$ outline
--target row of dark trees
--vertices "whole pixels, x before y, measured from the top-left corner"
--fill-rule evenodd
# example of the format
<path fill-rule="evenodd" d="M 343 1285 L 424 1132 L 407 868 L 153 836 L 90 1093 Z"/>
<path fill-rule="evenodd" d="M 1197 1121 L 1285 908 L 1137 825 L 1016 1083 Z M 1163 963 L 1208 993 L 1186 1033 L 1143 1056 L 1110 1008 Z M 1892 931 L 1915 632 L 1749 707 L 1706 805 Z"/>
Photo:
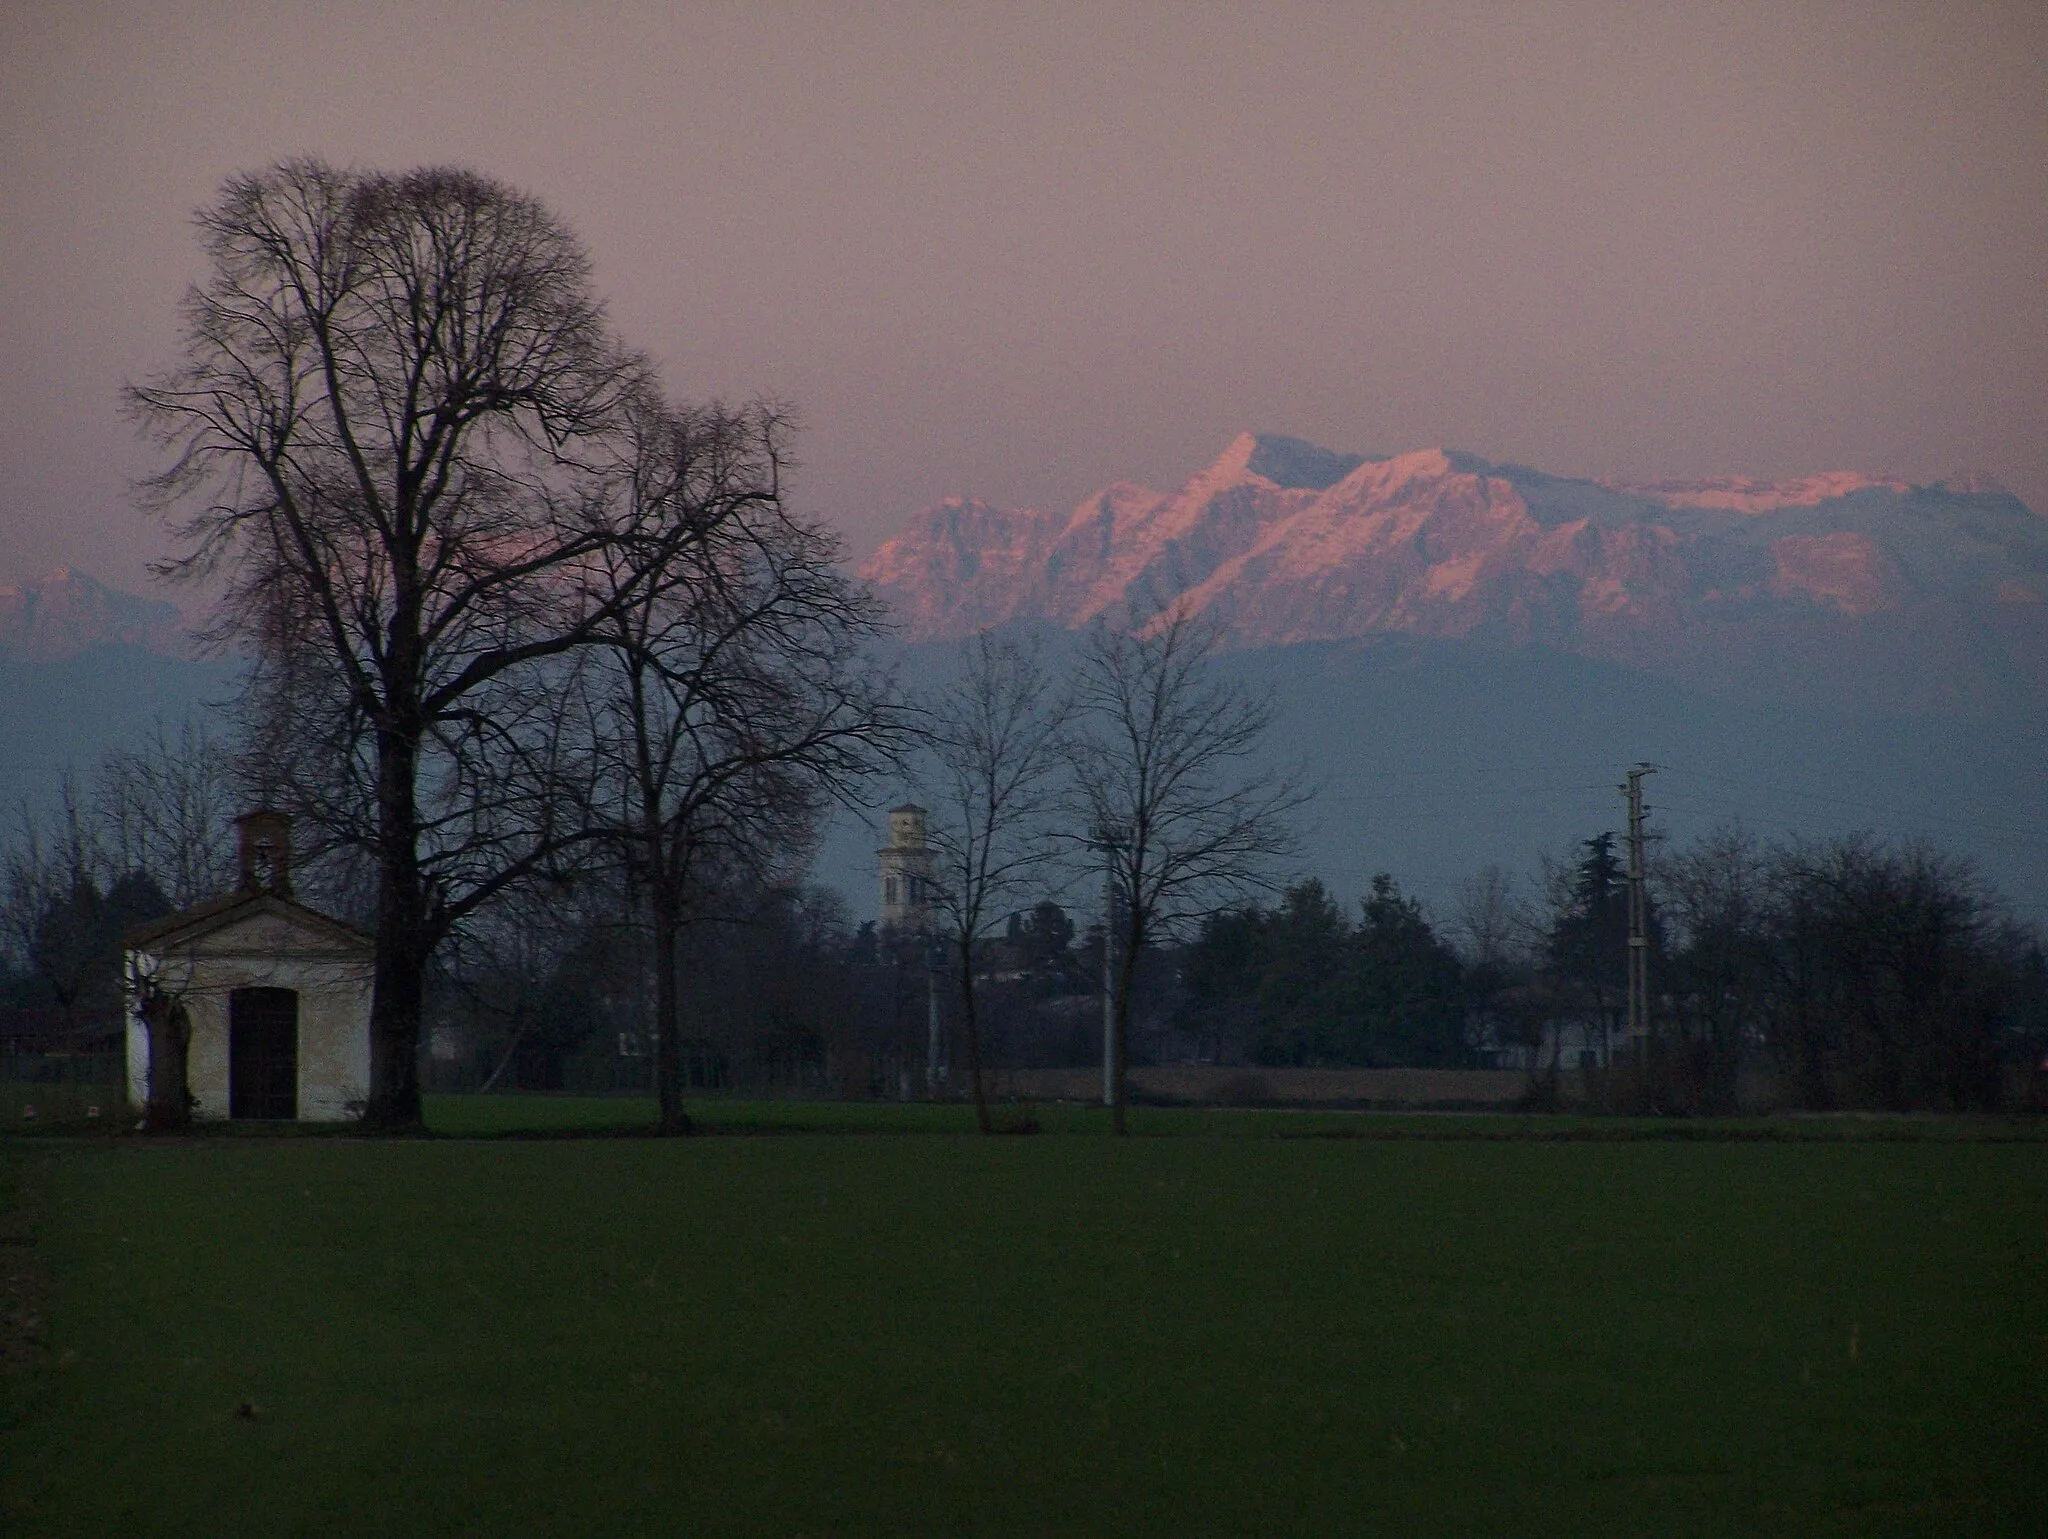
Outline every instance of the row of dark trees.
<path fill-rule="evenodd" d="M 195 720 L 173 730 L 160 722 L 141 742 L 107 755 L 87 781 L 67 780 L 55 805 L 40 815 L 14 808 L 0 851 L 0 1025 L 7 1043 L 60 1052 L 103 1048 L 121 1028 L 121 937 L 124 930 L 227 889 L 234 867 L 231 820 L 240 807 L 234 757 L 220 737 Z"/>
<path fill-rule="evenodd" d="M 1568 1071 L 1586 1070 L 1599 1097 L 1616 1107 L 1723 1115 L 1748 1104 L 1830 1109 L 1990 1109 L 2023 1092 L 2048 1049 L 2048 969 L 2039 932 L 2018 922 L 1966 864 L 1920 844 L 1887 844 L 1867 835 L 1786 843 L 1725 830 L 1678 850 L 1652 867 L 1649 891 L 1652 1013 L 1646 1046 L 1626 1040 L 1627 883 L 1610 834 L 1587 840 L 1574 859 L 1546 861 L 1526 900 L 1498 870 L 1468 881 L 1451 935 L 1440 934 L 1420 906 L 1380 875 L 1354 923 L 1314 880 L 1291 887 L 1274 907 L 1245 907 L 1211 916 L 1182 958 L 1179 1023 L 1214 1061 L 1301 1065 L 1470 1065 L 1516 1061 L 1530 1069 L 1532 1100 L 1556 1105 Z"/>
<path fill-rule="evenodd" d="M 2039 934 L 2012 919 L 1961 863 L 1919 846 L 1886 845 L 1866 836 L 1781 844 L 1722 832 L 1652 865 L 1653 1033 L 1644 1063 L 1624 1036 L 1626 896 L 1611 837 L 1594 837 L 1569 860 L 1546 861 L 1525 896 L 1496 871 L 1468 883 L 1454 921 L 1443 926 L 1385 875 L 1349 913 L 1315 880 L 1207 915 L 1185 941 L 1154 944 L 1134 970 L 1132 1059 L 1330 1067 L 1523 1065 L 1534 1105 L 1588 1096 L 1613 1108 L 1720 1114 L 1748 1107 L 1987 1110 L 2025 1095 L 2048 1044 L 2048 981 Z M 689 955 L 693 1074 L 794 1077 L 844 1093 L 892 1095 L 921 1086 L 927 999 L 934 965 L 955 1085 L 965 1085 L 967 1036 L 955 945 L 941 956 L 849 927 L 832 895 L 797 888 L 764 895 L 749 926 L 701 930 Z M 1032 1067 L 1100 1061 L 1102 936 L 1049 899 L 1006 918 L 976 949 L 984 1066 Z"/>
<path fill-rule="evenodd" d="M 1547 861 L 1525 895 L 1497 870 L 1468 882 L 1446 927 L 1384 875 L 1352 912 L 1312 880 L 1210 913 L 1180 941 L 1164 931 L 1133 968 L 1131 1055 L 1254 1065 L 1360 1066 L 1524 1064 L 1536 1103 L 1592 1092 L 1614 1106 L 1723 1114 L 1746 1105 L 1895 1109 L 1993 1107 L 2020 1091 L 2048 1048 L 2048 972 L 2038 934 L 2015 921 L 1963 864 L 1924 847 L 1853 837 L 1783 844 L 1729 831 L 1672 851 L 1651 866 L 1653 1013 L 1650 1059 L 1639 1064 L 1622 1035 L 1626 891 L 1611 837 L 1592 838 L 1569 860 Z M 940 951 L 850 923 L 836 894 L 794 881 L 731 880 L 713 893 L 699 872 L 693 922 L 678 937 L 675 1072 L 681 1088 L 776 1084 L 857 1095 L 923 1093 L 927 1019 L 935 990 L 956 1085 L 972 1086 L 972 1044 L 990 1069 L 1093 1062 L 1101 1051 L 1102 935 L 1050 899 L 1006 913 L 976 941 L 972 979 L 960 973 L 958 935 Z M 123 928 L 222 889 L 230 879 L 235 760 L 222 741 L 190 728 L 111 756 L 47 818 L 16 823 L 0 868 L 0 1009 L 12 1037 L 46 1048 L 98 1046 L 119 1030 L 119 937 Z M 422 1016 L 461 1056 L 460 1086 L 555 1088 L 567 1063 L 603 1064 L 645 1087 L 660 1059 L 654 946 L 629 865 L 617 863 L 516 889 L 457 931 L 430 969 Z M 345 909 L 350 865 L 329 860 L 324 901 Z"/>
<path fill-rule="evenodd" d="M 1786 1098 L 1806 1108 L 1969 1109 L 2000 1105 L 2017 1071 L 2034 1069 L 2048 1050 L 2048 972 L 2038 931 L 2019 923 L 1965 863 L 1921 844 L 1888 845 L 1868 836 L 1773 844 L 1742 833 L 1722 833 L 1682 850 L 1666 864 L 1659 887 L 1667 930 L 1664 968 L 1667 1021 L 1649 1097 L 1674 1109 L 1733 1110 L 1746 1065 L 1767 1064 Z"/>
<path fill-rule="evenodd" d="M 1276 1066 L 1466 1066 L 1480 1061 L 1467 1029 L 1471 1003 L 1465 967 L 1452 945 L 1438 935 L 1416 900 L 1404 896 L 1390 877 L 1377 876 L 1354 924 L 1316 879 L 1291 886 L 1273 908 L 1242 907 L 1212 916 L 1183 955 L 1181 975 L 1187 998 L 1179 1019 L 1207 1059 Z"/>

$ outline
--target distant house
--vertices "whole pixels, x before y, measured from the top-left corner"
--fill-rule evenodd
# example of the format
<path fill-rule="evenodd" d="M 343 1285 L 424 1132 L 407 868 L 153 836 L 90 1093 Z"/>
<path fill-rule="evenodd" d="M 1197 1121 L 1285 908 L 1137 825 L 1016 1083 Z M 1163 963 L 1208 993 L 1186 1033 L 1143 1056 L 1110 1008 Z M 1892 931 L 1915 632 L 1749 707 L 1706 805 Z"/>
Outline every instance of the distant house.
<path fill-rule="evenodd" d="M 290 822 L 278 812 L 255 812 L 237 820 L 240 839 L 240 885 L 235 892 L 138 927 L 124 936 L 128 968 L 127 1084 L 131 1102 L 146 1104 L 149 1072 L 148 1035 L 140 1014 L 143 981 L 184 1003 L 191 1023 L 187 1079 L 195 1119 L 345 1120 L 358 1116 L 368 1093 L 370 1062 L 369 1026 L 374 947 L 369 935 L 294 901 L 290 883 Z"/>

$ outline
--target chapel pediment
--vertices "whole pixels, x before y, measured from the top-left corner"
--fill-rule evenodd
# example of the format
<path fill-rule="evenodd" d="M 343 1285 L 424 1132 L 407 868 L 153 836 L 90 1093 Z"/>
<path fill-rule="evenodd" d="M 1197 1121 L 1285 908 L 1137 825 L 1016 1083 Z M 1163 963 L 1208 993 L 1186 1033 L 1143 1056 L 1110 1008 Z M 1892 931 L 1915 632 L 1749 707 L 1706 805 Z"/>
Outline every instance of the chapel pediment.
<path fill-rule="evenodd" d="M 128 949 L 156 953 L 175 949 L 202 955 L 246 955 L 357 958 L 372 949 L 372 940 L 359 930 L 273 893 L 241 893 L 176 913 L 130 932 L 125 938 Z"/>

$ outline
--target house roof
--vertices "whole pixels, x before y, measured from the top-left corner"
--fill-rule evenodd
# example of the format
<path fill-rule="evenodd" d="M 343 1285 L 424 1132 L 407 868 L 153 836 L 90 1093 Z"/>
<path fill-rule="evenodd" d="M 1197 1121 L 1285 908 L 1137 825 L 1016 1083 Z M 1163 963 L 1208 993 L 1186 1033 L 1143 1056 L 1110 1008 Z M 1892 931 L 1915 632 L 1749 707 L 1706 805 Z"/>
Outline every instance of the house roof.
<path fill-rule="evenodd" d="M 127 950 L 155 950 L 196 941 L 204 936 L 259 915 L 272 915 L 346 946 L 373 951 L 373 937 L 355 927 L 270 892 L 241 891 L 208 901 L 126 930 L 121 941 Z"/>

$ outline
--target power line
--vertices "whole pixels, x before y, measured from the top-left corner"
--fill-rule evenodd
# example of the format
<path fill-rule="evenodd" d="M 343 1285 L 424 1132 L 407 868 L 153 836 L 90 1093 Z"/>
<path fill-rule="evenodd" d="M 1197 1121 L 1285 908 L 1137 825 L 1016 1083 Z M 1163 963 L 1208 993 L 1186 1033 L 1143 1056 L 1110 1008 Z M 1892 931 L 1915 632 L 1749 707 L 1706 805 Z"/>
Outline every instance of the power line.
<path fill-rule="evenodd" d="M 1744 786 L 1802 799 L 1835 803 L 1898 816 L 1898 809 L 1836 792 L 1822 792 L 1805 790 L 1748 777 L 1719 774 L 1685 766 L 1666 766 L 1675 773 L 1731 786 Z"/>
<path fill-rule="evenodd" d="M 1668 772 L 1692 780 L 1859 811 L 1879 818 L 1890 824 L 1937 829 L 1964 836 L 1996 835 L 2048 843 L 2048 829 L 1995 820 L 1989 807 L 1980 814 L 1950 798 L 1948 814 L 1899 807 L 1833 792 L 1810 791 L 1758 778 L 1718 774 L 1681 765 L 1663 765 Z M 1436 805 L 1469 800 L 1469 794 L 1447 785 L 1510 773 L 1511 766 L 1479 766 L 1427 771 L 1384 771 L 1349 769 L 1329 772 L 1327 781 L 1420 782 L 1412 791 L 1404 784 L 1381 789 L 1324 790 L 1317 801 L 1347 805 L 1399 803 Z M 1492 792 L 1493 806 L 1524 806 L 1554 796 L 1607 794 L 1608 785 L 1556 779 L 1528 779 Z M 1714 802 L 1741 812 L 1737 799 L 1702 786 L 1693 789 L 1710 800 L 1707 806 L 1683 798 L 1664 797 L 1666 807 L 1712 811 Z"/>
<path fill-rule="evenodd" d="M 2048 843 L 2048 830 L 1994 822 L 1967 816 L 1946 816 L 1919 811 L 1909 812 L 1876 804 L 1839 799 L 1842 805 L 1877 815 L 1888 826 L 1907 829 L 1928 829 L 1966 837 L 1980 837 L 1991 834 L 2032 843 Z M 1665 807 L 1707 812 L 1731 808 L 1739 812 L 1741 808 L 1733 798 L 1713 798 L 1710 792 L 1706 801 L 1691 800 L 1684 794 L 1674 797 L 1667 793 L 1662 801 Z"/>

